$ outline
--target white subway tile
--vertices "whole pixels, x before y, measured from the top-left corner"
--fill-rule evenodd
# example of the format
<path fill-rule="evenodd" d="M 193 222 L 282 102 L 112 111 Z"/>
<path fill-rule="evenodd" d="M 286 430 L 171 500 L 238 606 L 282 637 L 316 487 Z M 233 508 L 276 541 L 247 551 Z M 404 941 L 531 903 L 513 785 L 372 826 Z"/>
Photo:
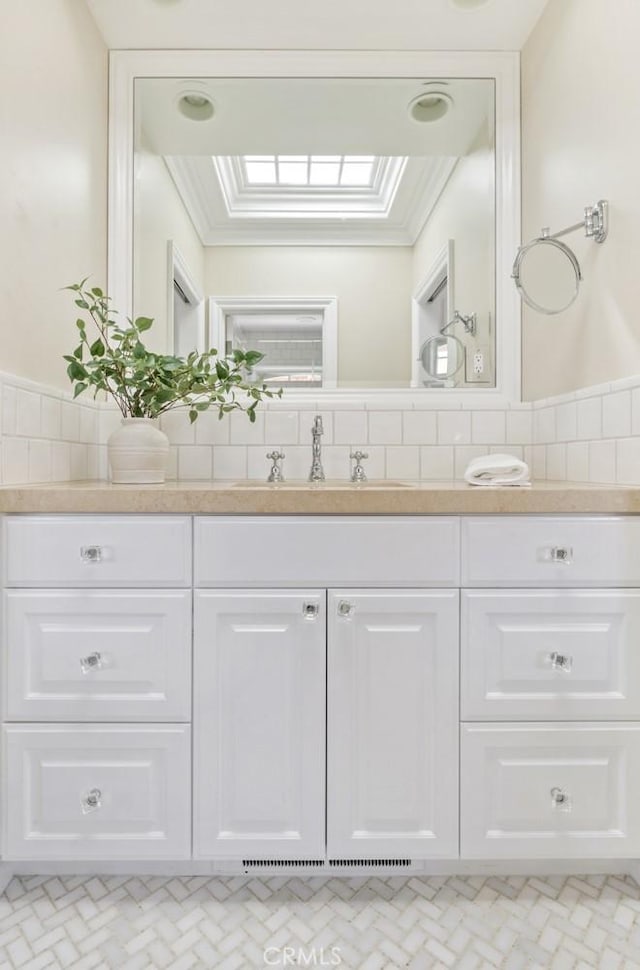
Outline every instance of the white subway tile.
<path fill-rule="evenodd" d="M 70 443 L 59 441 L 53 441 L 51 444 L 51 480 L 54 482 L 65 482 L 70 480 Z M 100 470 L 97 477 L 103 477 Z"/>
<path fill-rule="evenodd" d="M 523 460 L 524 447 L 520 445 L 510 445 L 507 451 L 505 451 L 505 445 L 494 445 L 488 447 L 488 454 L 504 454 L 506 453 L 511 456 Z"/>
<path fill-rule="evenodd" d="M 472 414 L 472 440 L 473 444 L 484 444 L 488 445 L 495 444 L 504 444 L 506 439 L 506 420 L 504 411 L 480 411 Z"/>
<path fill-rule="evenodd" d="M 367 412 L 363 410 L 354 410 L 352 411 L 336 411 L 333 416 L 334 424 L 334 443 L 340 445 L 360 446 L 368 441 L 368 431 Z"/>
<path fill-rule="evenodd" d="M 41 403 L 41 433 L 44 438 L 60 440 L 62 432 L 62 403 L 60 399 L 51 397 L 47 395 L 43 395 Z"/>
<path fill-rule="evenodd" d="M 546 446 L 547 453 L 546 458 L 546 474 L 547 480 L 554 481 L 562 481 L 566 480 L 567 474 L 567 456 L 566 445 L 563 443 L 557 443 Z"/>
<path fill-rule="evenodd" d="M 548 407 L 534 412 L 534 444 L 546 444 L 556 442 L 556 412 L 554 407 Z"/>
<path fill-rule="evenodd" d="M 616 452 L 615 441 L 611 440 L 597 440 L 589 443 L 589 481 L 596 483 L 614 483 L 616 480 Z"/>
<path fill-rule="evenodd" d="M 531 465 L 532 477 L 537 480 L 544 480 L 547 478 L 546 467 L 546 446 L 541 444 L 536 444 L 532 446 L 532 460 Z"/>
<path fill-rule="evenodd" d="M 13 386 L 5 384 L 2 389 L 2 433 L 5 435 L 16 435 L 16 390 Z"/>
<path fill-rule="evenodd" d="M 216 445 L 213 450 L 213 479 L 218 480 L 246 479 L 247 475 L 247 451 L 246 447 L 230 445 Z M 181 460 L 179 463 L 180 477 L 183 478 Z"/>
<path fill-rule="evenodd" d="M 456 479 L 463 479 L 466 470 L 470 462 L 474 459 L 488 454 L 487 448 L 480 445 L 473 445 L 469 446 L 456 447 L 455 452 L 454 475 Z"/>
<path fill-rule="evenodd" d="M 438 425 L 438 444 L 454 444 L 459 445 L 471 443 L 471 416 L 469 412 L 453 412 L 439 412 L 437 417 Z"/>
<path fill-rule="evenodd" d="M 20 484 L 28 482 L 29 472 L 29 439 L 13 437 L 4 437 L 2 441 L 2 472 L 4 484 Z"/>
<path fill-rule="evenodd" d="M 71 480 L 86 480 L 88 477 L 88 450 L 87 445 L 75 442 L 70 444 L 70 476 Z"/>
<path fill-rule="evenodd" d="M 311 448 L 306 446 L 298 445 L 300 446 L 288 446 L 284 449 L 286 457 L 282 465 L 286 481 L 306 481 L 310 472 L 311 462 Z M 260 472 L 257 461 L 254 455 L 252 469 L 249 473 L 248 477 L 266 477 L 266 472 Z M 266 468 L 266 459 L 262 458 L 264 462 Z M 249 448 L 249 451 L 258 450 Z"/>
<path fill-rule="evenodd" d="M 363 462 L 368 479 L 383 479 L 389 475 L 386 469 L 386 448 L 382 446 L 376 446 L 368 445 L 363 449 L 368 456 Z M 350 464 L 349 475 L 353 465 L 353 461 L 351 459 Z"/>
<path fill-rule="evenodd" d="M 89 444 L 96 442 L 98 437 L 98 417 L 96 409 L 85 407 L 79 407 L 79 433 L 81 442 Z"/>
<path fill-rule="evenodd" d="M 404 446 L 388 446 L 386 449 L 386 474 L 387 478 L 398 479 L 420 479 L 420 452 L 418 446 Z"/>
<path fill-rule="evenodd" d="M 602 398 L 598 396 L 577 401 L 577 438 L 581 440 L 590 440 L 602 438 Z"/>
<path fill-rule="evenodd" d="M 67 401 L 62 401 L 61 408 L 61 421 L 62 437 L 65 441 L 72 442 L 78 442 L 79 438 L 79 423 L 80 421 L 79 408 L 75 403 Z"/>
<path fill-rule="evenodd" d="M 632 437 L 619 439 L 616 443 L 617 461 L 617 481 L 619 484 L 640 485 L 640 438 Z"/>
<path fill-rule="evenodd" d="M 294 445 L 298 443 L 299 429 L 299 420 L 298 413 L 294 411 L 271 411 L 264 414 L 264 428 L 265 442 L 269 445 L 276 443 L 279 445 L 289 444 Z"/>
<path fill-rule="evenodd" d="M 403 440 L 404 444 L 435 444 L 437 441 L 437 413 L 433 411 L 412 410 L 403 412 Z"/>
<path fill-rule="evenodd" d="M 230 423 L 230 435 L 229 439 L 231 445 L 263 444 L 265 440 L 264 428 L 265 422 L 265 416 L 263 412 L 256 412 L 256 420 L 252 423 L 244 412 L 236 411 L 231 413 L 227 416 Z"/>
<path fill-rule="evenodd" d="M 626 390 L 606 395 L 602 399 L 602 437 L 607 438 L 625 437 L 631 435 L 632 422 L 631 391 Z"/>
<path fill-rule="evenodd" d="M 368 413 L 369 435 L 369 441 L 373 444 L 401 444 L 402 440 L 402 411 L 372 411 Z"/>
<path fill-rule="evenodd" d="M 425 480 L 448 481 L 453 479 L 454 473 L 454 448 L 451 446 L 427 446 L 420 449 L 421 469 L 421 478 Z"/>
<path fill-rule="evenodd" d="M 525 411 L 511 410 L 506 412 L 506 443 L 527 445 L 532 443 L 532 435 L 533 415 L 531 411 Z"/>
<path fill-rule="evenodd" d="M 212 476 L 212 447 L 207 445 L 185 445 L 178 448 L 178 473 L 180 480 L 210 480 Z"/>
<path fill-rule="evenodd" d="M 41 395 L 34 392 L 18 389 L 16 395 L 16 434 L 28 437 L 39 437 L 41 433 Z"/>
<path fill-rule="evenodd" d="M 229 423 L 228 416 L 218 417 L 218 410 L 216 409 L 201 413 L 194 424 L 195 434 L 195 443 L 198 445 L 206 445 L 229 444 Z"/>
<path fill-rule="evenodd" d="M 326 479 L 342 481 L 348 481 L 350 476 L 351 463 L 350 456 L 350 448 L 346 446 L 331 445 L 322 448 L 322 463 Z M 308 474 L 311 463 L 311 450 L 309 449 L 308 457 L 309 461 L 306 474 Z"/>
<path fill-rule="evenodd" d="M 567 480 L 574 482 L 587 482 L 589 479 L 589 446 L 587 442 L 570 442 L 567 446 Z"/>
<path fill-rule="evenodd" d="M 575 441 L 577 437 L 577 406 L 575 402 L 569 402 L 557 406 L 556 411 L 556 438 L 558 442 L 562 442 Z"/>
<path fill-rule="evenodd" d="M 640 435 L 640 388 L 632 390 L 632 434 L 636 435 Z"/>
<path fill-rule="evenodd" d="M 168 436 L 170 443 L 174 445 L 193 444 L 195 441 L 195 426 L 190 423 L 187 408 L 177 408 L 166 412 L 161 416 L 160 421 L 161 430 Z M 196 423 L 200 420 L 204 415 L 197 419 Z"/>
<path fill-rule="evenodd" d="M 277 442 L 275 444 L 267 446 L 247 446 L 247 478 L 251 480 L 266 482 L 272 462 L 266 458 L 266 453 L 274 448 L 278 450 L 282 450 Z M 286 476 L 287 469 L 286 465 L 287 461 L 285 457 L 285 462 L 281 465 Z M 287 459 L 289 456 L 289 451 L 284 449 Z"/>
<path fill-rule="evenodd" d="M 175 481 L 179 479 L 178 464 L 179 446 L 170 445 L 167 464 L 166 479 L 170 481 Z"/>
<path fill-rule="evenodd" d="M 29 441 L 29 476 L 28 481 L 31 483 L 37 483 L 50 482 L 52 479 L 52 467 L 51 442 L 40 439 L 33 439 Z"/>

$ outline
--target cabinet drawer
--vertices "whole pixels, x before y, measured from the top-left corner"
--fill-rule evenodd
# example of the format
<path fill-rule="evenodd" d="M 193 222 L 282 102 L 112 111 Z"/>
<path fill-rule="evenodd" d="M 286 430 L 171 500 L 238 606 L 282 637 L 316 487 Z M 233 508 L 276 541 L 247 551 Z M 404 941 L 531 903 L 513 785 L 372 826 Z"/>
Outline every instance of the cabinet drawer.
<path fill-rule="evenodd" d="M 602 586 L 640 586 L 640 517 L 629 516 L 615 517 L 510 516 L 506 517 L 472 517 L 463 522 L 462 560 L 462 586 L 519 586 L 528 585 L 557 587 Z"/>
<path fill-rule="evenodd" d="M 636 857 L 640 851 L 640 724 L 627 723 L 595 725 L 584 723 L 569 724 L 556 722 L 544 725 L 529 723 L 508 726 L 492 724 L 463 726 L 461 752 L 461 854 L 467 858 L 583 858 Z"/>
<path fill-rule="evenodd" d="M 175 591 L 11 590 L 5 592 L 7 675 L 5 682 L 6 720 L 181 720 L 190 721 L 191 671 L 191 591 Z"/>
<path fill-rule="evenodd" d="M 212 517 L 196 517 L 194 536 L 195 585 L 224 587 L 245 586 L 300 586 L 301 582 L 310 586 L 364 586 L 368 585 L 459 586 L 459 521 L 450 517 L 360 516 L 356 517 L 334 516 L 285 517 L 279 516 L 247 517 Z"/>
<path fill-rule="evenodd" d="M 133 586 L 138 587 L 183 587 L 191 584 L 191 526 L 189 517 L 161 516 L 76 516 L 57 515 L 53 516 L 8 516 L 4 525 L 5 566 L 6 586 L 95 587 Z"/>
<path fill-rule="evenodd" d="M 11 859 L 121 859 L 188 858 L 190 854 L 190 731 L 187 725 L 143 726 L 55 725 L 27 726 L 11 725 L 4 728 L 5 747 L 3 789 L 4 797 L 5 857 Z"/>
<path fill-rule="evenodd" d="M 462 600 L 461 702 L 463 720 L 602 719 L 640 719 L 640 591 L 630 590 L 535 590 L 490 591 L 464 591 Z"/>

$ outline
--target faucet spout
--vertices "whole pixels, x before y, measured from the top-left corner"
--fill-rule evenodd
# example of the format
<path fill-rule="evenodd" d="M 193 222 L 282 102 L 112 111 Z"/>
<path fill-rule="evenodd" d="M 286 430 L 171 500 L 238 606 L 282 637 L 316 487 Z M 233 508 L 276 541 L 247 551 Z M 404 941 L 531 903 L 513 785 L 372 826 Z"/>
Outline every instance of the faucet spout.
<path fill-rule="evenodd" d="M 321 437 L 323 433 L 323 423 L 321 415 L 315 415 L 314 422 L 311 430 L 312 436 L 312 462 L 308 480 L 311 482 L 325 481 L 325 476 L 321 459 Z"/>

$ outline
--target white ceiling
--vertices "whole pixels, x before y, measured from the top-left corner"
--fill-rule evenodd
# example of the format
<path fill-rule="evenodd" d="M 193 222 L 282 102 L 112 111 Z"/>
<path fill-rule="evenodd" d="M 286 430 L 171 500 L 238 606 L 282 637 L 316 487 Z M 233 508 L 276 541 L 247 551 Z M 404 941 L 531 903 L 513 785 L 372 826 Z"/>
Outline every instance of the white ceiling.
<path fill-rule="evenodd" d="M 497 50 L 520 50 L 547 3 L 563 0 L 488 0 L 480 7 L 465 9 L 456 6 L 455 0 L 232 0 L 85 0 L 107 45 L 110 49 L 242 49 Z"/>

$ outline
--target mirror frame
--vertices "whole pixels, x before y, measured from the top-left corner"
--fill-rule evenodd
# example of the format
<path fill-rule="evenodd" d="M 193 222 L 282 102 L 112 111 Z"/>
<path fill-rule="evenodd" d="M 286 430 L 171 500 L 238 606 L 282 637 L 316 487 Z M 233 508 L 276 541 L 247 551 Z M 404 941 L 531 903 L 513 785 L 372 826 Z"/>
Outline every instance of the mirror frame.
<path fill-rule="evenodd" d="M 495 83 L 496 112 L 495 121 L 496 196 L 495 201 L 496 277 L 496 387 L 476 389 L 370 389 L 344 388 L 313 391 L 313 402 L 305 391 L 288 391 L 279 404 L 283 406 L 353 406 L 356 401 L 368 408 L 407 407 L 466 407 L 499 408 L 521 400 L 521 302 L 511 279 L 513 254 L 520 244 L 520 54 L 512 52 L 384 51 L 207 50 L 115 50 L 110 52 L 109 94 L 108 265 L 108 291 L 116 308 L 125 316 L 133 315 L 134 87 L 137 78 L 156 77 L 290 77 L 399 78 L 449 77 L 493 79 Z"/>

